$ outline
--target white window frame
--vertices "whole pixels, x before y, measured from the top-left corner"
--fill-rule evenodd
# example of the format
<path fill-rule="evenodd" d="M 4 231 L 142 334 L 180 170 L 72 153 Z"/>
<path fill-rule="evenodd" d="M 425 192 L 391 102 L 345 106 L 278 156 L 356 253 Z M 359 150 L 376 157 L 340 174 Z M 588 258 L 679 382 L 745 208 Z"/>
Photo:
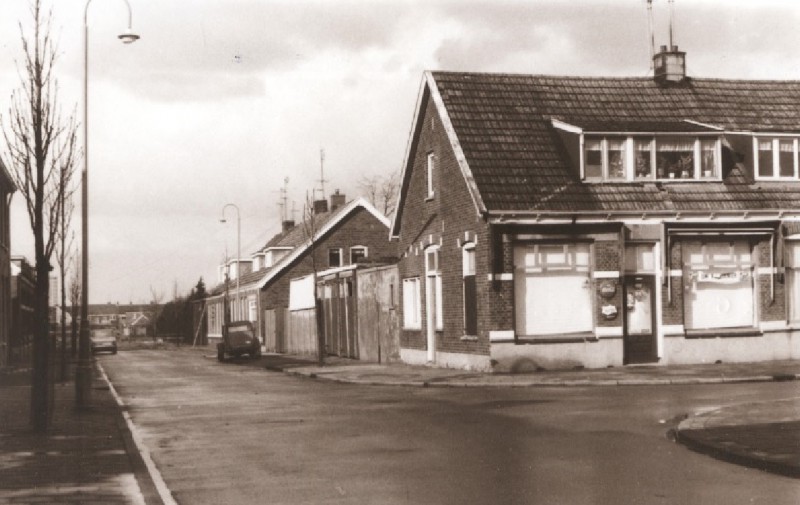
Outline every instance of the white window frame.
<path fill-rule="evenodd" d="M 797 180 L 799 176 L 798 166 L 799 162 L 799 153 L 798 155 L 799 144 L 798 137 L 783 134 L 774 134 L 770 135 L 753 135 L 753 164 L 754 178 L 757 180 Z M 779 159 L 780 151 L 780 140 L 792 140 L 793 144 L 793 176 L 780 176 L 780 163 Z M 759 164 L 759 141 L 764 141 L 771 140 L 772 144 L 772 176 L 767 176 L 760 175 Z"/>
<path fill-rule="evenodd" d="M 789 238 L 787 236 L 784 249 L 786 256 L 784 261 L 786 278 L 786 318 L 789 324 L 794 327 L 800 325 L 800 296 L 795 297 L 794 283 L 800 283 L 800 261 L 796 261 L 794 258 L 795 249 L 800 248 L 800 236 L 794 235 Z"/>
<path fill-rule="evenodd" d="M 255 297 L 250 297 L 248 300 L 248 320 L 252 322 L 256 322 L 258 314 L 257 305 L 257 301 Z"/>
<path fill-rule="evenodd" d="M 427 167 L 426 165 L 427 182 L 426 180 L 427 188 L 427 199 L 433 199 L 435 195 L 434 182 L 433 180 L 435 168 L 435 155 L 433 152 L 429 152 L 426 159 Z"/>
<path fill-rule="evenodd" d="M 422 328 L 421 321 L 421 281 L 420 277 L 412 277 L 402 279 L 403 311 L 403 328 L 406 329 L 420 330 Z M 408 295 L 412 295 L 411 299 Z"/>
<path fill-rule="evenodd" d="M 674 133 L 653 134 L 643 133 L 598 134 L 588 133 L 582 133 L 580 143 L 581 177 L 585 182 L 594 183 L 621 182 L 663 181 L 674 182 L 690 182 L 717 181 L 721 180 L 721 138 L 718 134 L 710 135 L 705 135 Z M 692 177 L 685 179 L 674 179 L 667 177 L 657 177 L 657 159 L 659 138 L 667 137 L 690 137 L 693 141 L 693 168 Z M 635 172 L 635 159 L 634 140 L 650 139 L 651 143 L 651 176 L 637 178 Z M 621 178 L 609 179 L 609 152 L 608 147 L 609 141 L 622 141 L 625 160 L 625 176 Z M 601 146 L 602 177 L 587 177 L 586 172 L 586 149 L 587 137 L 592 140 L 600 140 Z M 703 176 L 702 171 L 702 140 L 711 140 L 715 141 L 714 150 L 714 168 L 711 176 Z M 754 143 L 754 149 L 757 149 L 757 143 Z"/>
<path fill-rule="evenodd" d="M 440 246 L 430 246 L 425 251 L 425 266 L 426 282 L 431 282 L 434 290 L 435 312 L 435 329 L 439 331 L 443 330 L 443 321 L 442 280 L 441 269 Z M 435 258 L 432 266 L 429 257 Z"/>
<path fill-rule="evenodd" d="M 356 263 L 353 260 L 353 252 L 354 250 L 363 249 L 364 253 L 363 259 L 368 257 L 368 247 L 366 246 L 357 245 L 355 246 L 351 246 L 349 249 L 349 260 L 351 265 Z"/>

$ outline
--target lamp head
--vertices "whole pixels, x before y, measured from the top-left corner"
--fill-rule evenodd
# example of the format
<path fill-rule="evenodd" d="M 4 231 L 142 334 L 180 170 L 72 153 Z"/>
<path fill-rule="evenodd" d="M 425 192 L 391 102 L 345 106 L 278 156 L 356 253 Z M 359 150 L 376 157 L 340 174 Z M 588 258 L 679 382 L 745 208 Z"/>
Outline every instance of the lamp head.
<path fill-rule="evenodd" d="M 124 44 L 130 44 L 134 42 L 140 38 L 140 36 L 132 32 L 130 28 L 129 28 L 123 33 L 117 36 Z"/>

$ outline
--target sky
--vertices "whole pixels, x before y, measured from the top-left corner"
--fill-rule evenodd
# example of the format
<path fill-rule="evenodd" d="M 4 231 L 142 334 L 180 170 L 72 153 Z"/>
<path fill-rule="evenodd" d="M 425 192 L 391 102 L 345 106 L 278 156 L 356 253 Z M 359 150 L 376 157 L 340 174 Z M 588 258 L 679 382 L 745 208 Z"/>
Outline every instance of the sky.
<path fill-rule="evenodd" d="M 137 43 L 123 46 L 115 37 L 128 26 L 124 0 L 93 0 L 89 5 L 89 221 L 90 303 L 147 303 L 156 295 L 167 299 L 187 293 L 202 276 L 209 287 L 217 283 L 217 265 L 237 250 L 236 211 L 228 207 L 226 224 L 220 222 L 224 205 L 231 203 L 240 208 L 242 257 L 249 257 L 280 229 L 280 190 L 288 177 L 288 196 L 299 216 L 307 194 L 320 186 L 320 149 L 324 149 L 325 193 L 338 189 L 350 198 L 360 194 L 359 180 L 401 170 L 423 72 L 437 70 L 563 75 L 644 77 L 650 75 L 650 40 L 646 0 L 313 0 L 130 0 Z M 800 79 L 800 1 L 675 0 L 672 40 L 687 53 L 687 73 L 694 77 L 746 79 Z M 60 44 L 56 69 L 62 110 L 82 116 L 83 57 L 82 40 L 85 0 L 43 0 L 53 12 L 52 28 Z M 28 0 L 1 0 L 0 5 L 0 114 L 7 113 L 11 91 L 19 86 L 20 32 L 32 26 Z M 22 196 L 12 197 L 12 253 L 33 260 L 33 239 Z M 669 10 L 667 0 L 653 0 L 655 45 L 668 44 Z M 73 218 L 76 243 L 80 243 L 80 207 Z"/>

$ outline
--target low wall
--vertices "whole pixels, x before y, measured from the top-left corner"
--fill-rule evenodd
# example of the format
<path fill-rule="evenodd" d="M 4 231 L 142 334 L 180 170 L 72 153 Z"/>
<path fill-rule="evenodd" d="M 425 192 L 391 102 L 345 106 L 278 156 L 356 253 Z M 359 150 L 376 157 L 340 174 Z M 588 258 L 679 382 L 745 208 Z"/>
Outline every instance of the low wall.
<path fill-rule="evenodd" d="M 493 371 L 504 373 L 510 372 L 515 373 L 533 372 L 539 370 L 556 370 L 573 369 L 577 367 L 586 368 L 603 368 L 623 365 L 623 338 L 602 338 L 595 341 L 560 343 L 537 343 L 525 344 L 503 343 L 492 343 L 490 352 L 493 365 Z"/>

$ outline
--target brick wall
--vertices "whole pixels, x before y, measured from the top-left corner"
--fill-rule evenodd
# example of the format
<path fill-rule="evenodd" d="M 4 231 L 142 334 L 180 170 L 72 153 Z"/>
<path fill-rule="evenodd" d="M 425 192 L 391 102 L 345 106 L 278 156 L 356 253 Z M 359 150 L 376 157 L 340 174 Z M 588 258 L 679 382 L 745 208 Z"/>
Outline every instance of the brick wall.
<path fill-rule="evenodd" d="M 343 252 L 342 259 L 345 265 L 349 263 L 349 248 L 356 245 L 368 247 L 368 260 L 390 260 L 397 257 L 397 244 L 388 240 L 388 229 L 368 211 L 362 208 L 358 207 L 329 232 L 326 236 L 315 245 L 315 256 L 318 272 L 329 268 L 328 261 L 328 250 L 332 248 L 341 248 Z M 279 307 L 288 307 L 289 295 L 289 284 L 291 279 L 313 273 L 313 265 L 310 250 L 295 261 L 292 266 L 284 271 L 261 291 L 261 310 Z"/>
<path fill-rule="evenodd" d="M 401 347 L 424 350 L 427 346 L 424 327 L 427 315 L 425 305 L 426 284 L 424 260 L 426 247 L 432 244 L 440 246 L 439 258 L 442 281 L 442 303 L 443 331 L 436 331 L 436 347 L 438 351 L 487 355 L 489 351 L 488 333 L 489 329 L 490 304 L 478 303 L 478 339 L 464 339 L 463 287 L 462 246 L 466 241 L 475 242 L 476 268 L 476 287 L 479 301 L 483 301 L 488 294 L 489 252 L 488 225 L 478 216 L 446 133 L 431 101 L 425 101 L 423 117 L 414 147 L 400 222 L 399 252 L 401 256 L 399 270 L 401 278 L 419 277 L 421 281 L 422 330 L 403 329 L 401 333 Z M 434 153 L 435 167 L 433 174 L 434 197 L 429 199 L 427 189 L 427 158 L 429 153 Z M 404 304 L 400 303 L 400 316 L 402 321 Z"/>
<path fill-rule="evenodd" d="M 757 280 L 759 303 L 759 316 L 761 321 L 779 321 L 787 319 L 787 313 L 785 283 L 774 273 L 757 275 Z M 756 259 L 756 267 L 766 268 L 778 266 L 777 259 L 771 256 L 776 252 L 771 249 L 769 239 L 763 238 L 755 247 L 754 256 Z"/>
<path fill-rule="evenodd" d="M 595 291 L 595 319 L 597 327 L 620 327 L 624 316 L 623 297 L 623 287 L 621 283 L 621 277 L 604 279 L 596 279 L 594 283 Z M 619 272 L 621 275 L 622 245 L 619 240 L 613 241 L 604 240 L 594 242 L 594 255 L 595 271 Z M 602 310 L 605 305 L 613 305 L 617 310 L 617 315 L 612 319 L 608 319 L 603 315 Z M 601 295 L 601 289 L 606 285 L 615 287 L 614 295 L 606 298 Z"/>

